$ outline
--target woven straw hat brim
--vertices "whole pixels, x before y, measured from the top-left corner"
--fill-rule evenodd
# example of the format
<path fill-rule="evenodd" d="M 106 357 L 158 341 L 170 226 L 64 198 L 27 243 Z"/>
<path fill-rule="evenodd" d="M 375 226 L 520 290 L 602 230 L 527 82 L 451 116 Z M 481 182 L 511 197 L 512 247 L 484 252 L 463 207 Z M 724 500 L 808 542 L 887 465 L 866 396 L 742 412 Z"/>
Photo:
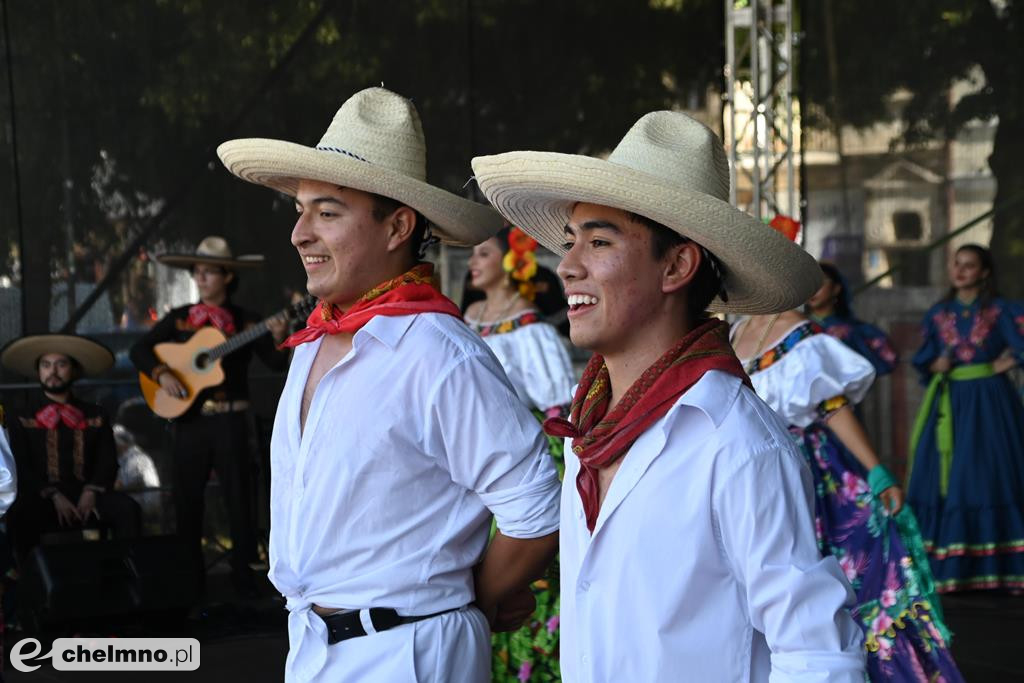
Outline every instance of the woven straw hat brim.
<path fill-rule="evenodd" d="M 491 238 L 504 225 L 501 217 L 490 207 L 465 199 L 412 177 L 337 152 L 325 151 L 285 141 L 259 138 L 230 140 L 218 146 L 217 153 L 228 170 L 243 180 L 272 188 L 295 197 L 300 179 L 320 181 L 385 196 L 401 202 L 420 212 L 434 225 L 436 236 L 448 245 L 471 246 Z"/>
<path fill-rule="evenodd" d="M 504 217 L 559 255 L 566 253 L 564 228 L 576 203 L 585 202 L 633 212 L 665 225 L 708 249 L 722 263 L 728 300 L 727 304 L 716 298 L 709 309 L 723 313 L 752 314 L 782 312 L 802 305 L 819 287 L 823 276 L 815 260 L 801 248 L 750 215 L 713 196 L 669 184 L 666 180 L 614 163 L 587 156 L 525 151 L 473 158 L 472 164 L 476 179 L 485 196 Z"/>
<path fill-rule="evenodd" d="M 90 339 L 76 335 L 47 334 L 23 337 L 8 343 L 0 355 L 0 361 L 6 367 L 27 377 L 34 378 L 38 376 L 36 365 L 38 359 L 43 355 L 49 353 L 59 353 L 74 358 L 81 365 L 85 375 L 93 376 L 102 374 L 113 366 L 115 359 L 113 354 L 106 346 Z"/>
<path fill-rule="evenodd" d="M 246 269 L 260 267 L 265 265 L 265 258 L 261 255 L 241 256 L 237 258 L 228 258 L 198 255 L 194 254 L 165 254 L 156 257 L 158 262 L 172 267 L 183 268 L 190 268 L 196 264 L 205 264 L 221 266 L 230 269 Z"/>

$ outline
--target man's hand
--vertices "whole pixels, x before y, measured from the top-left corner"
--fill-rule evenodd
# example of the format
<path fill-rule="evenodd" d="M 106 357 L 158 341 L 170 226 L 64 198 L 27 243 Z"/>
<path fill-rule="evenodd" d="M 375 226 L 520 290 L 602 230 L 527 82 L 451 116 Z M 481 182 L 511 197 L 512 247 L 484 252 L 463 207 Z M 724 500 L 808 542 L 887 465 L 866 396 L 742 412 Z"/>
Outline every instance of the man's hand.
<path fill-rule="evenodd" d="M 536 601 L 532 589 L 528 586 L 523 586 L 508 596 L 497 605 L 492 621 L 492 631 L 497 632 L 514 631 L 521 627 L 530 617 L 536 608 Z"/>
<path fill-rule="evenodd" d="M 77 507 L 77 511 L 82 522 L 87 521 L 90 514 L 95 514 L 99 518 L 95 508 L 96 500 L 96 492 L 91 489 L 85 489 L 80 496 Z"/>
<path fill-rule="evenodd" d="M 287 337 L 289 329 L 289 321 L 287 317 L 282 314 L 271 317 L 266 321 L 267 327 L 271 334 L 276 345 L 280 345 Z"/>
<path fill-rule="evenodd" d="M 159 383 L 163 391 L 172 397 L 182 399 L 187 397 L 188 393 L 187 389 L 173 372 L 169 370 L 159 375 Z"/>
<path fill-rule="evenodd" d="M 54 494 L 51 498 L 54 504 L 60 527 L 71 527 L 77 523 L 81 523 L 82 518 L 76 506 L 69 501 L 64 495 L 58 492 Z"/>

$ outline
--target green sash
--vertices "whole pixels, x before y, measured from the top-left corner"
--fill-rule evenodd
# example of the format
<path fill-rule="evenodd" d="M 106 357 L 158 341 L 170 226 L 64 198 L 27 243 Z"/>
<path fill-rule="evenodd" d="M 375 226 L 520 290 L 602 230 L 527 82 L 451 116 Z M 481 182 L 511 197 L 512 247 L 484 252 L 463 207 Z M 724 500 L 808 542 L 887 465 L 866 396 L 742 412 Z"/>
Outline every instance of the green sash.
<path fill-rule="evenodd" d="M 953 367 L 950 372 L 943 374 L 934 374 L 927 388 L 922 404 L 916 417 L 911 437 L 910 449 L 907 472 L 909 477 L 913 467 L 913 462 L 919 440 L 933 405 L 938 399 L 938 414 L 936 422 L 936 437 L 940 459 L 940 492 L 943 497 L 947 494 L 949 475 L 953 457 L 953 419 L 951 402 L 950 381 L 964 381 L 988 378 L 995 374 L 991 363 L 981 363 Z"/>

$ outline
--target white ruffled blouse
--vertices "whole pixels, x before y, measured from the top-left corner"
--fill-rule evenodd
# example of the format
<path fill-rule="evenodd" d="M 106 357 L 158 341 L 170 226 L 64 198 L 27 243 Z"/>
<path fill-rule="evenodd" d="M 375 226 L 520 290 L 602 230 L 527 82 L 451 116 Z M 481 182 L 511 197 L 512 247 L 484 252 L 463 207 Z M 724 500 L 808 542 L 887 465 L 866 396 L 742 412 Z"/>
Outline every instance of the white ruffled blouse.
<path fill-rule="evenodd" d="M 572 390 L 576 380 L 569 354 L 561 337 L 553 326 L 540 320 L 536 311 L 525 311 L 501 320 L 486 323 L 466 317 L 466 322 L 473 329 L 482 335 L 483 339 L 498 359 L 521 400 L 530 407 L 545 411 L 551 408 L 570 404 L 573 396 Z"/>
<path fill-rule="evenodd" d="M 820 407 L 827 401 L 843 395 L 851 404 L 859 403 L 868 391 L 876 374 L 871 363 L 836 339 L 825 333 L 816 332 L 812 321 L 803 321 L 790 328 L 777 344 L 754 359 L 741 359 L 757 394 L 788 423 L 803 429 L 821 416 Z"/>

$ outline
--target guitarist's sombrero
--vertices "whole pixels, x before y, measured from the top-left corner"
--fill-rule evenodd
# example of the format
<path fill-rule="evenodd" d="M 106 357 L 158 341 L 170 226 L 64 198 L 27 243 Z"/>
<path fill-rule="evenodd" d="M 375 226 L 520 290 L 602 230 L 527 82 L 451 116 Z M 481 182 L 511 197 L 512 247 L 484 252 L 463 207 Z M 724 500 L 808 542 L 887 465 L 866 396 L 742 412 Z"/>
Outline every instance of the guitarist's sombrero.
<path fill-rule="evenodd" d="M 194 253 L 188 254 L 173 253 L 165 254 L 156 257 L 159 262 L 169 266 L 181 268 L 191 268 L 196 264 L 205 264 L 221 266 L 229 270 L 258 267 L 264 265 L 264 256 L 255 254 L 234 256 L 226 240 L 219 236 L 208 236 L 200 242 Z"/>
<path fill-rule="evenodd" d="M 26 377 L 37 377 L 37 363 L 40 357 L 49 353 L 59 353 L 74 359 L 81 367 L 84 374 L 89 376 L 100 375 L 114 365 L 114 355 L 106 346 L 88 338 L 76 335 L 54 334 L 29 335 L 12 341 L 5 346 L 0 354 L 0 361 L 6 367 Z"/>

